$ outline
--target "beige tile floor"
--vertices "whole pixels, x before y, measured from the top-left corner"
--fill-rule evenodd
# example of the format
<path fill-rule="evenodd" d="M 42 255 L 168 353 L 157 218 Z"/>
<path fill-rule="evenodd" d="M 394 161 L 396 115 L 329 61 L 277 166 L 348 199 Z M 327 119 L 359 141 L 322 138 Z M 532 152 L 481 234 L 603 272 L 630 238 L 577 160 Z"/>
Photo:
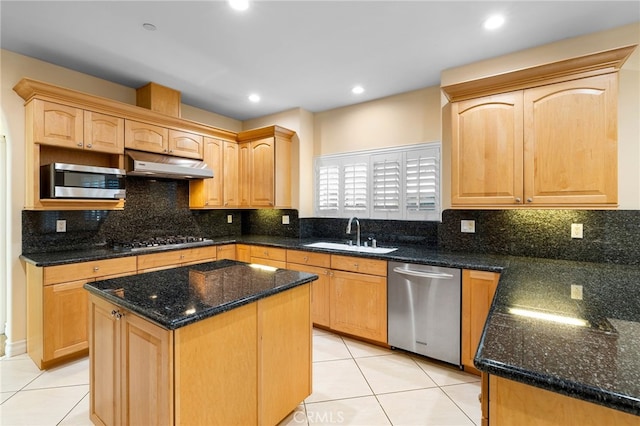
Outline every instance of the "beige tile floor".
<path fill-rule="evenodd" d="M 360 425 L 364 426 L 387 425 L 480 425 L 480 406 L 478 400 L 480 389 L 480 378 L 420 357 L 367 344 L 315 329 L 314 334 L 313 359 L 313 393 L 280 425 Z M 29 425 L 91 425 L 88 415 L 89 405 L 88 358 L 45 371 L 39 371 L 26 354 L 17 357 L 0 359 L 0 425 L 8 426 Z"/>

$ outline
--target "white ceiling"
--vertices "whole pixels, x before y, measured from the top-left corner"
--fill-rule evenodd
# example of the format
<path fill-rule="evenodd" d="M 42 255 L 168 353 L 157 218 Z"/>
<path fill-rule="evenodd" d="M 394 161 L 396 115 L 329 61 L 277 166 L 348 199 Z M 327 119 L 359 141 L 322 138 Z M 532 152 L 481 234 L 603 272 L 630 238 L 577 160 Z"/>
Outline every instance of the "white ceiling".
<path fill-rule="evenodd" d="M 547 43 L 640 21 L 640 1 L 256 1 L 243 13 L 231 10 L 224 1 L 2 1 L 0 5 L 1 30 L 0 46 L 6 49 L 134 88 L 152 81 L 181 91 L 183 103 L 241 120 L 257 117 L 297 107 L 316 112 L 440 84 L 441 70 Z M 506 14 L 507 22 L 501 30 L 489 33 L 482 28 L 483 19 L 496 12 Z M 365 92 L 357 97 L 349 91 L 356 83 L 364 86 Z M 246 97 L 255 91 L 263 100 L 258 104 L 251 104 Z M 143 30 L 142 23 L 153 23 L 157 31 Z"/>

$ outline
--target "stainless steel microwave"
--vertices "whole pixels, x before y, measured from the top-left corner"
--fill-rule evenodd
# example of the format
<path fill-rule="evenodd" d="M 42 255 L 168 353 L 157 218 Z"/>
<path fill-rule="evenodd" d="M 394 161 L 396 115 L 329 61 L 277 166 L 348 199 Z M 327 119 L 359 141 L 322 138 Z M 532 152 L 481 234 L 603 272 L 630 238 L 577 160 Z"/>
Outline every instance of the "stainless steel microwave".
<path fill-rule="evenodd" d="M 124 199 L 126 194 L 125 187 L 126 171 L 122 169 L 60 163 L 52 163 L 41 167 L 41 198 L 92 199 Z"/>

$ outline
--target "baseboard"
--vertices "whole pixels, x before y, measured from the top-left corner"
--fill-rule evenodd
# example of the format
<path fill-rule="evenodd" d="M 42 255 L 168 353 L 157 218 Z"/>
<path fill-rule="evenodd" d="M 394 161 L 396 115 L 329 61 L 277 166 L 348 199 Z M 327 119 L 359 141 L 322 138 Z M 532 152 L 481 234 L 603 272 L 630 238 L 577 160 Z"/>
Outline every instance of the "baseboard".
<path fill-rule="evenodd" d="M 6 341 L 5 346 L 5 357 L 9 358 L 26 353 L 27 349 L 26 339 L 21 341 L 12 342 Z"/>

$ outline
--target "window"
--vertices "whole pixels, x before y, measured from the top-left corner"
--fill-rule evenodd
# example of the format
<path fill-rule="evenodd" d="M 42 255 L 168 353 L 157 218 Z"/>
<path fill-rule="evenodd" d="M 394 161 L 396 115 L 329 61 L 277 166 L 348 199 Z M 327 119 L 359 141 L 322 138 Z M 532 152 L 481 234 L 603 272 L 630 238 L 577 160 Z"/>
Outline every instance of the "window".
<path fill-rule="evenodd" d="M 317 217 L 351 217 L 405 220 L 440 220 L 440 195 L 439 191 L 440 177 L 440 143 L 428 143 L 424 144 L 317 157 L 315 161 L 315 198 L 316 202 L 315 213 Z"/>

